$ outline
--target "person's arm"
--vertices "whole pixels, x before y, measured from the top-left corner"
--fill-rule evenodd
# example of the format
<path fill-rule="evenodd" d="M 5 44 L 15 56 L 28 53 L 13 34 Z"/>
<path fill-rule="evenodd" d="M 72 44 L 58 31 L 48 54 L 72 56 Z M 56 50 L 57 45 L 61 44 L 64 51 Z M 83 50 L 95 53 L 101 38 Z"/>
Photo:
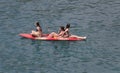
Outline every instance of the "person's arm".
<path fill-rule="evenodd" d="M 64 31 L 67 32 L 69 30 L 67 29 Z"/>
<path fill-rule="evenodd" d="M 58 35 L 63 37 L 64 36 L 64 32 L 59 33 Z"/>
<path fill-rule="evenodd" d="M 64 32 L 64 34 L 70 30 L 66 29 Z"/>

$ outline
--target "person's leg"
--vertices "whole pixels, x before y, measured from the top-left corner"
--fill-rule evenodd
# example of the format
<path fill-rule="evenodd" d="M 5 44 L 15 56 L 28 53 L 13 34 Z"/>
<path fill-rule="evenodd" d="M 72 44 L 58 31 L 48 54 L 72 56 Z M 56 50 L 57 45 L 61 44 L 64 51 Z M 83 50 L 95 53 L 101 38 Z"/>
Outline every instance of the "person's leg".
<path fill-rule="evenodd" d="M 58 36 L 58 34 L 54 32 L 53 32 L 47 36 L 50 38 L 54 38 L 52 37 Z"/>
<path fill-rule="evenodd" d="M 72 37 L 81 38 L 86 39 L 86 37 L 85 37 L 74 35 L 69 36 Z"/>
<path fill-rule="evenodd" d="M 33 30 L 32 29 L 31 35 L 35 37 L 38 37 L 39 35 L 39 33 Z"/>

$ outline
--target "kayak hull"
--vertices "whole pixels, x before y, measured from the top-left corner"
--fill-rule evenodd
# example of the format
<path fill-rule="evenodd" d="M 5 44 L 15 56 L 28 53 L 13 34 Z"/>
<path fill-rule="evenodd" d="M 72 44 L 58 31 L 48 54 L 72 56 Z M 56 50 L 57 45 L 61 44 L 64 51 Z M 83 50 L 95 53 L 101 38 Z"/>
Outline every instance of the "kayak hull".
<path fill-rule="evenodd" d="M 28 33 L 22 33 L 18 35 L 20 36 L 28 39 L 39 40 L 44 40 L 53 41 L 57 40 L 55 41 L 59 40 L 57 41 L 61 40 L 65 41 L 64 40 L 68 41 L 72 41 L 85 40 L 87 38 L 85 37 L 75 37 L 63 38 L 56 38 L 58 37 L 54 38 L 50 38 L 46 37 L 49 35 L 47 34 L 43 34 L 43 37 L 35 37 Z"/>

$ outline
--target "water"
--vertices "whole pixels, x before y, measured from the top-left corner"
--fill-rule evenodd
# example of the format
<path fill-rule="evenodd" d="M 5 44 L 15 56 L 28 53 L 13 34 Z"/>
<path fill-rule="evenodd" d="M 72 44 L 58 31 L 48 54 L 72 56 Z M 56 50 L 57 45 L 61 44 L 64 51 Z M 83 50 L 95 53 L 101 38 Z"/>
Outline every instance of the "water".
<path fill-rule="evenodd" d="M 0 73 L 120 73 L 120 18 L 120 0 L 6 0 L 0 0 L 0 55 Z M 39 21 L 43 29 L 44 33 L 49 33 L 53 31 L 55 31 L 56 32 L 59 27 L 59 26 L 68 24 L 70 22 L 71 26 L 70 32 L 74 34 L 83 36 L 87 36 L 87 40 L 85 41 L 36 41 L 22 38 L 17 34 L 22 33 L 30 33 L 32 29 L 35 29 L 34 24 L 37 21 Z"/>

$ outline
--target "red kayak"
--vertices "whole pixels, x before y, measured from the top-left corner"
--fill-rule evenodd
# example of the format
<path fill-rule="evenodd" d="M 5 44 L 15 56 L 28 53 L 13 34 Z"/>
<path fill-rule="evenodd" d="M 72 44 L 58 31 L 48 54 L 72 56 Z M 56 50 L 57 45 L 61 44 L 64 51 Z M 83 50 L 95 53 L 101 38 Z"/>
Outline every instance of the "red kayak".
<path fill-rule="evenodd" d="M 37 40 L 52 40 L 50 41 L 54 40 L 52 41 L 57 40 L 67 40 L 65 41 L 69 40 L 67 41 L 72 41 L 85 40 L 87 38 L 85 37 L 81 37 L 75 36 L 71 36 L 68 38 L 57 37 L 55 38 L 50 38 L 46 37 L 50 34 L 43 34 L 43 37 L 35 37 L 28 33 L 22 33 L 20 34 L 19 35 L 19 36 L 30 39 Z"/>

